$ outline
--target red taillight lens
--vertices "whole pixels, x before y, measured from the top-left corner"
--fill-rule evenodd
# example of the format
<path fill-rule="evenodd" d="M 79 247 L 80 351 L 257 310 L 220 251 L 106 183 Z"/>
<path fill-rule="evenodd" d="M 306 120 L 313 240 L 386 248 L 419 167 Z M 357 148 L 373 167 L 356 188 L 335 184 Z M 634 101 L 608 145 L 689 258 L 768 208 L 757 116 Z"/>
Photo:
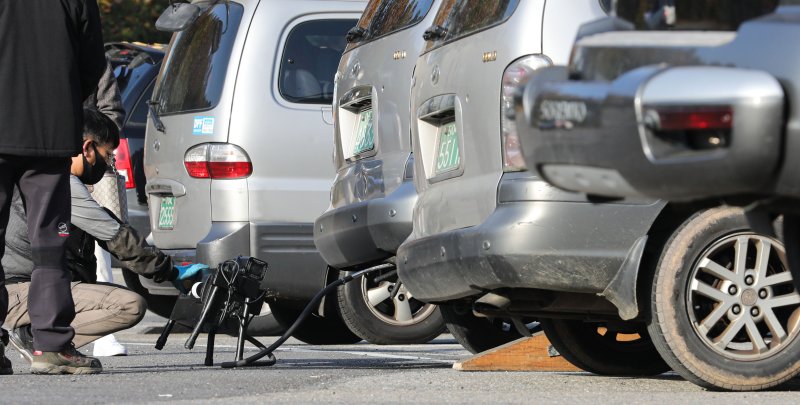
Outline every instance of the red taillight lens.
<path fill-rule="evenodd" d="M 210 162 L 209 166 L 211 175 L 211 178 L 220 179 L 231 179 L 247 177 L 252 173 L 252 164 L 249 162 Z"/>
<path fill-rule="evenodd" d="M 210 178 L 210 171 L 207 162 L 203 161 L 204 162 L 185 162 L 185 166 L 189 175 L 195 178 Z"/>
<path fill-rule="evenodd" d="M 701 130 L 728 130 L 732 128 L 733 112 L 730 107 L 724 106 L 722 107 L 708 107 L 686 108 L 679 109 L 671 108 L 667 108 L 663 109 L 659 108 L 648 110 L 646 120 L 652 128 L 663 131 Z"/>
<path fill-rule="evenodd" d="M 185 155 L 184 164 L 190 176 L 196 178 L 225 179 L 236 179 L 248 177 L 252 172 L 252 164 L 246 152 L 239 147 L 231 144 L 200 144 L 188 150 Z"/>
<path fill-rule="evenodd" d="M 125 185 L 127 189 L 135 188 L 135 183 L 133 174 L 133 170 L 128 141 L 126 138 L 122 138 L 117 149 L 114 151 L 115 159 L 115 166 L 118 173 L 125 177 L 126 180 Z"/>

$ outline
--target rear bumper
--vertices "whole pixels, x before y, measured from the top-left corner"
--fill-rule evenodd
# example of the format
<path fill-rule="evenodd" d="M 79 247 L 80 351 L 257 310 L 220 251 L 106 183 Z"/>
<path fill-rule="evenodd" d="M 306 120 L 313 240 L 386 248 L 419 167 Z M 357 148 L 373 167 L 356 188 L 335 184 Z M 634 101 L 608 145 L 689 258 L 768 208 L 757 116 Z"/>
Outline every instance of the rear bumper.
<path fill-rule="evenodd" d="M 270 265 L 267 275 L 262 283 L 268 290 L 270 295 L 279 300 L 308 301 L 327 284 L 327 266 L 314 247 L 311 224 L 286 224 L 235 222 L 214 222 L 208 235 L 197 244 L 197 249 L 174 250 L 163 250 L 172 257 L 175 263 L 186 262 L 204 263 L 214 267 L 221 262 L 240 256 L 254 256 L 265 261 Z M 140 276 L 142 283 L 154 295 L 177 295 L 175 288 L 169 283 L 158 284 Z"/>
<path fill-rule="evenodd" d="M 314 242 L 321 255 L 330 266 L 337 268 L 345 268 L 387 258 L 393 256 L 401 244 L 411 232 L 412 228 L 411 218 L 417 195 L 412 181 L 405 181 L 393 192 L 385 197 L 373 199 L 327 211 L 316 220 L 314 227 Z"/>
<path fill-rule="evenodd" d="M 543 68 L 531 81 L 518 101 L 517 121 L 526 162 L 548 181 L 561 188 L 601 195 L 618 196 L 642 195 L 673 200 L 707 198 L 763 192 L 770 188 L 780 159 L 783 94 L 778 81 L 762 72 L 724 67 L 677 67 L 647 66 L 627 72 L 611 82 L 568 81 L 566 67 Z M 652 118 L 657 109 L 677 109 L 676 105 L 690 111 L 722 105 L 731 110 L 732 129 L 727 132 L 661 130 L 659 121 Z"/>
<path fill-rule="evenodd" d="M 478 226 L 455 230 L 403 243 L 397 254 L 399 276 L 416 298 L 430 302 L 441 302 L 480 294 L 502 288 L 525 288 L 584 293 L 602 293 L 616 276 L 638 239 L 644 236 L 662 208 L 664 203 L 642 205 L 599 204 L 548 201 L 544 202 L 520 202 L 501 204 L 487 220 Z"/>

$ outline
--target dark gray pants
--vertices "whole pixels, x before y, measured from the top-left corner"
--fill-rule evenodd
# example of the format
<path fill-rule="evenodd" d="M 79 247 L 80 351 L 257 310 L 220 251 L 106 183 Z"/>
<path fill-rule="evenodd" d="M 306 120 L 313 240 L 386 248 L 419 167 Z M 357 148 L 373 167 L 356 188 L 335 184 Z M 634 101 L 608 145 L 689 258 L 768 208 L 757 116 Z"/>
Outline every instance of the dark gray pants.
<path fill-rule="evenodd" d="M 71 275 L 65 264 L 64 244 L 68 236 L 68 227 L 70 219 L 70 158 L 49 158 L 0 155 L 0 258 L 5 251 L 5 235 L 9 217 L 9 210 L 14 186 L 18 185 L 25 206 L 28 223 L 28 233 L 34 265 L 28 300 L 35 349 L 42 351 L 60 351 L 73 340 L 74 330 L 70 325 L 75 316 L 74 305 L 70 288 Z M 4 322 L 8 308 L 8 295 L 5 285 L 5 273 L 0 265 L 0 323 Z"/>

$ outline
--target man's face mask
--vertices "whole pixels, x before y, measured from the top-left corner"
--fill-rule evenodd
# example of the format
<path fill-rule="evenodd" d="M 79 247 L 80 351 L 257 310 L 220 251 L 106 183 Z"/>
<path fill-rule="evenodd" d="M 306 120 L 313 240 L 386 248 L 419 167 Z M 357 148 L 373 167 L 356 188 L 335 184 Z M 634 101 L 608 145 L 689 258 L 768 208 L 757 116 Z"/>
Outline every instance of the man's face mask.
<path fill-rule="evenodd" d="M 84 169 L 82 174 L 79 178 L 84 184 L 91 185 L 97 184 L 102 178 L 107 169 L 108 165 L 105 159 L 98 151 L 94 141 L 91 145 L 95 153 L 95 164 L 91 165 L 84 154 L 82 154 L 83 164 Z"/>

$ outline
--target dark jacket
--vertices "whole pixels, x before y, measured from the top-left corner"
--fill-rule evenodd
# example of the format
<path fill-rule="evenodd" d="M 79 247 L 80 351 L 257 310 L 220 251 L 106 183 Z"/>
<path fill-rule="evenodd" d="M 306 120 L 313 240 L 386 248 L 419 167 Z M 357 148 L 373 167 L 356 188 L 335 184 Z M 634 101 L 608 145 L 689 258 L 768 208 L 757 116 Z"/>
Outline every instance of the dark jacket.
<path fill-rule="evenodd" d="M 28 156 L 63 157 L 76 156 L 80 151 L 82 132 L 82 102 L 95 91 L 98 81 L 106 66 L 97 0 L 0 0 L 0 121 L 4 129 L 0 133 L 0 154 Z"/>
<path fill-rule="evenodd" d="M 98 83 L 96 91 L 89 96 L 84 102 L 84 106 L 89 107 L 94 107 L 109 118 L 116 124 L 117 128 L 121 130 L 123 125 L 126 113 L 121 99 L 121 95 L 110 63 L 107 62 L 104 72 Z"/>
<path fill-rule="evenodd" d="M 96 282 L 96 261 L 94 253 L 95 240 L 120 261 L 127 269 L 159 282 L 174 279 L 177 275 L 170 257 L 154 247 L 147 245 L 142 237 L 127 225 L 123 224 L 108 211 L 94 201 L 85 185 L 75 176 L 70 177 L 72 215 L 66 247 L 67 267 L 71 270 L 74 281 Z M 20 281 L 29 281 L 34 267 L 27 235 L 28 229 L 23 202 L 15 188 L 5 240 L 7 249 L 1 261 L 7 280 Z"/>

